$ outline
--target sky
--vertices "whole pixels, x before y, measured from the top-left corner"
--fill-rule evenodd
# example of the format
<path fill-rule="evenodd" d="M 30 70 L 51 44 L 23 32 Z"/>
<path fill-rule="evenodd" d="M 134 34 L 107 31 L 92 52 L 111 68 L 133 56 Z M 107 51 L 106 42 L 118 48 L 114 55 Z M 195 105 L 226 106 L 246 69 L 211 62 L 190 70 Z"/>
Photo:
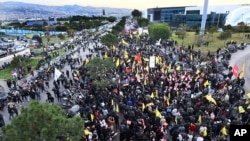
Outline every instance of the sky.
<path fill-rule="evenodd" d="M 199 6 L 203 5 L 203 0 L 0 0 L 0 2 L 9 1 L 16 1 L 29 3 L 46 5 L 57 6 L 68 5 L 72 5 L 77 4 L 83 6 L 108 7 L 121 8 L 128 8 L 133 9 L 146 10 L 147 8 L 162 7 L 182 6 Z M 250 4 L 250 0 L 209 0 L 209 5 L 222 5 L 241 4 Z"/>

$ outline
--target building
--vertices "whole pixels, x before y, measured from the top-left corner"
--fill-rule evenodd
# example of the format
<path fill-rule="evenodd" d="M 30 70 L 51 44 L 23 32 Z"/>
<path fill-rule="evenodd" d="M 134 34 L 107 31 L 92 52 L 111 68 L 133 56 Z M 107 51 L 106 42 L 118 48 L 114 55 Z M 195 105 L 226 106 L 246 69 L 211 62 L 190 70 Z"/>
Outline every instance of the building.
<path fill-rule="evenodd" d="M 200 27 L 200 26 L 202 19 L 202 15 L 203 7 L 201 6 L 184 6 L 182 7 L 165 7 L 159 8 L 159 7 L 147 9 L 147 18 L 148 18 L 150 22 L 165 22 L 169 24 L 169 25 L 173 27 L 177 27 L 181 24 L 185 24 L 189 27 L 191 27 L 191 28 L 196 26 Z M 246 11 L 250 11 L 250 5 L 237 5 L 215 6 L 210 6 L 208 7 L 207 16 L 206 27 L 213 25 L 217 26 L 218 28 L 222 27 L 226 24 L 230 24 L 233 26 L 235 26 L 240 22 L 250 23 L 250 14 Z"/>

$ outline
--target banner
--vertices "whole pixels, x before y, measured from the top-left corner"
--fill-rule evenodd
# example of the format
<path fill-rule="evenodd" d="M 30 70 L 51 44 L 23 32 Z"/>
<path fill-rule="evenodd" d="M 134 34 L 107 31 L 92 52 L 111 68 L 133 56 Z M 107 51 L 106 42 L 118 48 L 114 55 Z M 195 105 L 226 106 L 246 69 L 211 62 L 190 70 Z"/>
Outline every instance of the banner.
<path fill-rule="evenodd" d="M 62 74 L 61 71 L 59 71 L 56 67 L 55 69 L 54 78 L 55 82 L 61 75 Z"/>
<path fill-rule="evenodd" d="M 155 66 L 155 58 L 156 60 L 155 56 L 150 56 L 149 65 L 150 68 L 154 68 Z"/>
<path fill-rule="evenodd" d="M 238 77 L 239 71 L 238 73 L 239 69 L 238 66 L 235 64 L 233 68 L 233 73 L 234 77 Z"/>

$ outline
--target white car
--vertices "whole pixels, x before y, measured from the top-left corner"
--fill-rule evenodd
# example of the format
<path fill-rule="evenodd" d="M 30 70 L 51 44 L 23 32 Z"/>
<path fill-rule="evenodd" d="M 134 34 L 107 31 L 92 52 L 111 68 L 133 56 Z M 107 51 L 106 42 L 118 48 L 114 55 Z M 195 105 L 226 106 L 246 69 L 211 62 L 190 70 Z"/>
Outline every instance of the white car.
<path fill-rule="evenodd" d="M 11 50 L 13 52 L 19 52 L 25 50 L 26 47 L 23 45 L 16 45 L 12 47 Z"/>

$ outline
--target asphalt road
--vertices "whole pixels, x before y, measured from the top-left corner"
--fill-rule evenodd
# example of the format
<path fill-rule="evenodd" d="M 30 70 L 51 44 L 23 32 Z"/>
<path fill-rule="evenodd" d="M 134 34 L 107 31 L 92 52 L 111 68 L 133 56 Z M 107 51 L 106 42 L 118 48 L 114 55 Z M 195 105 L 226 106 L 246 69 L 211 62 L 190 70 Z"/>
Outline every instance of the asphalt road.
<path fill-rule="evenodd" d="M 14 54 L 10 55 L 9 55 L 5 57 L 0 58 L 0 66 L 1 66 L 5 63 L 10 63 L 12 60 L 14 56 Z M 19 55 L 25 55 L 26 53 L 26 55 L 30 54 L 30 49 L 26 49 L 24 50 L 19 52 L 15 54 L 16 56 Z"/>
<path fill-rule="evenodd" d="M 243 50 L 238 50 L 236 53 L 232 54 L 230 62 L 230 66 L 232 66 L 233 67 L 236 63 L 239 68 L 239 72 L 244 70 L 241 70 L 242 68 L 243 63 L 245 63 L 245 68 L 244 73 L 245 83 L 244 87 L 247 94 L 248 93 L 250 92 L 250 86 L 249 88 L 250 84 L 250 61 L 248 61 L 250 58 L 250 45 L 249 45 Z"/>
<path fill-rule="evenodd" d="M 4 118 L 6 124 L 10 123 L 9 116 L 6 105 L 3 111 L 0 111 L 1 114 L 3 114 Z M 90 54 L 88 50 L 86 49 L 84 53 L 82 49 L 80 49 L 80 55 L 84 61 L 85 58 L 87 57 L 85 56 Z M 50 87 L 45 89 L 48 90 L 53 96 L 53 92 L 52 89 L 54 85 L 53 84 L 53 78 L 51 78 L 50 82 L 49 80 Z M 4 80 L 0 80 L 0 85 L 2 85 L 7 92 L 9 91 L 8 86 L 7 88 L 6 81 Z M 46 101 L 47 97 L 46 93 L 44 91 L 41 95 L 41 99 L 40 102 L 42 102 L 42 103 Z M 29 101 L 24 101 L 23 103 L 18 106 L 19 112 L 20 112 L 22 106 L 27 106 L 29 105 Z M 66 72 L 66 70 L 70 70 L 70 67 L 67 63 L 64 68 L 63 67 L 62 71 Z M 93 49 L 93 45 L 95 44 L 91 43 L 89 44 L 89 48 Z M 79 48 L 81 48 L 81 46 L 79 45 L 74 49 Z M 55 103 L 58 103 L 57 99 L 55 97 Z M 28 81 L 31 77 L 32 76 L 28 76 Z M 97 53 L 92 54 L 95 56 L 96 54 Z M 69 52 L 73 50 L 69 50 L 68 52 Z M 71 73 L 69 74 L 71 75 Z M 73 76 L 69 76 L 71 77 Z"/>

